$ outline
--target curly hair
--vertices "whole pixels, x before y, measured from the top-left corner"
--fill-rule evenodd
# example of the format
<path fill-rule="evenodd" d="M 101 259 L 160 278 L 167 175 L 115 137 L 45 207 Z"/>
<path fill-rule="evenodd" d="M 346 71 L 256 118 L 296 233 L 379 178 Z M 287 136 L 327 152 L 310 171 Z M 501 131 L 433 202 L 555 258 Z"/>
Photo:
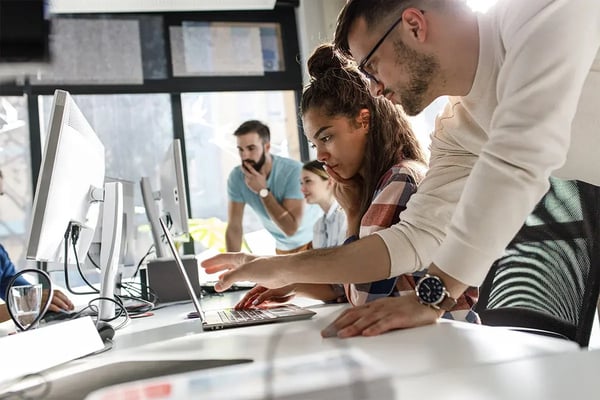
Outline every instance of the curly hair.
<path fill-rule="evenodd" d="M 310 77 L 310 81 L 304 89 L 301 100 L 300 112 L 302 116 L 311 109 L 316 109 L 328 117 L 344 116 L 353 121 L 363 108 L 370 112 L 369 131 L 362 167 L 364 171 L 365 190 L 361 202 L 361 216 L 365 213 L 370 205 L 377 184 L 381 176 L 394 165 L 404 159 L 415 160 L 425 164 L 426 160 L 423 152 L 401 108 L 383 97 L 373 97 L 369 92 L 369 84 L 353 63 L 334 49 L 332 44 L 324 44 L 315 49 L 307 64 Z"/>

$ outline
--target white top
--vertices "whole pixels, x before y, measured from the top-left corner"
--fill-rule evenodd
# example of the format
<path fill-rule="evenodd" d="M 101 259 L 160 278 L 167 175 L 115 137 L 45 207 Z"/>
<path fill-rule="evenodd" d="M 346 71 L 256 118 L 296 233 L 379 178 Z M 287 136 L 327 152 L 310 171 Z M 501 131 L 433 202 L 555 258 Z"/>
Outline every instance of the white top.
<path fill-rule="evenodd" d="M 347 230 L 347 219 L 344 211 L 334 199 L 333 203 L 327 213 L 323 213 L 325 214 L 315 222 L 313 232 L 313 248 L 320 248 L 333 247 L 342 245 L 345 239 Z"/>
<path fill-rule="evenodd" d="M 419 189 L 412 197 L 400 223 L 392 228 L 378 232 L 385 242 L 391 257 L 390 277 L 414 271 L 434 263 L 447 273 L 466 284 L 477 286 L 483 281 L 491 265 L 499 256 L 549 187 L 548 176 L 581 180 L 600 185 L 600 163 L 597 151 L 600 146 L 600 60 L 596 57 L 600 46 L 600 1 L 580 0 L 499 0 L 486 14 L 478 16 L 480 39 L 479 63 L 473 85 L 468 96 L 450 98 L 445 110 L 437 119 L 431 147 L 430 169 Z"/>

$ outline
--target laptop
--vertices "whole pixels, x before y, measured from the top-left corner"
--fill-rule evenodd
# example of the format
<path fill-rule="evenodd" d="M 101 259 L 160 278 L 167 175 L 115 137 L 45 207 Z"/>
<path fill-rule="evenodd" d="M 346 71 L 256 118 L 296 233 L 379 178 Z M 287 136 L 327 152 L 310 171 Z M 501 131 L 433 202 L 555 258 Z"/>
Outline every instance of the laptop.
<path fill-rule="evenodd" d="M 215 330 L 269 323 L 293 321 L 299 320 L 308 319 L 317 314 L 313 311 L 291 304 L 282 305 L 265 309 L 233 310 L 235 309 L 213 310 L 205 312 L 202 308 L 199 298 L 197 297 L 181 258 L 175 246 L 170 232 L 166 224 L 162 218 L 159 218 L 160 225 L 166 239 L 167 243 L 184 281 L 189 295 L 196 311 L 188 314 L 188 318 L 200 318 L 204 330 Z"/>

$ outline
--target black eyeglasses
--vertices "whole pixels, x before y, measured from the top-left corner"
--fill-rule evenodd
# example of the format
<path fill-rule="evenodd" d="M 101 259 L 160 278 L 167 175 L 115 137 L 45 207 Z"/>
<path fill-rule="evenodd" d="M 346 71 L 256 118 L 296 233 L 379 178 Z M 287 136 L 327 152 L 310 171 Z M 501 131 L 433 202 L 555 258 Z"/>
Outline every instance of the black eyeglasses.
<path fill-rule="evenodd" d="M 370 51 L 363 59 L 358 65 L 359 71 L 365 75 L 369 79 L 379 84 L 379 80 L 369 72 L 364 69 L 369 60 L 385 40 L 392 31 L 402 20 L 402 14 L 390 27 L 383 35 Z M 420 9 L 421 13 L 425 13 L 425 11 Z"/>
<path fill-rule="evenodd" d="M 369 60 L 372 56 L 377 50 L 396 26 L 403 20 L 401 15 L 390 27 L 383 35 L 366 56 L 362 60 L 358 65 L 359 71 L 365 75 L 369 79 L 376 83 L 380 82 L 371 74 L 365 70 L 365 66 Z"/>

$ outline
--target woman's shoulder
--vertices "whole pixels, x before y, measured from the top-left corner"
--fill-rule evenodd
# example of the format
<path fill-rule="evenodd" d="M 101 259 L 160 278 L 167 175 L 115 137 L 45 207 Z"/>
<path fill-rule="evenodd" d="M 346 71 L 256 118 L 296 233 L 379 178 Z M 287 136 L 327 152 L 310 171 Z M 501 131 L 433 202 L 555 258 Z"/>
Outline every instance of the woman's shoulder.
<path fill-rule="evenodd" d="M 412 180 L 418 185 L 423 179 L 427 171 L 427 167 L 424 163 L 414 160 L 403 160 L 391 167 L 387 175 L 389 180 L 393 180 L 410 178 Z"/>

